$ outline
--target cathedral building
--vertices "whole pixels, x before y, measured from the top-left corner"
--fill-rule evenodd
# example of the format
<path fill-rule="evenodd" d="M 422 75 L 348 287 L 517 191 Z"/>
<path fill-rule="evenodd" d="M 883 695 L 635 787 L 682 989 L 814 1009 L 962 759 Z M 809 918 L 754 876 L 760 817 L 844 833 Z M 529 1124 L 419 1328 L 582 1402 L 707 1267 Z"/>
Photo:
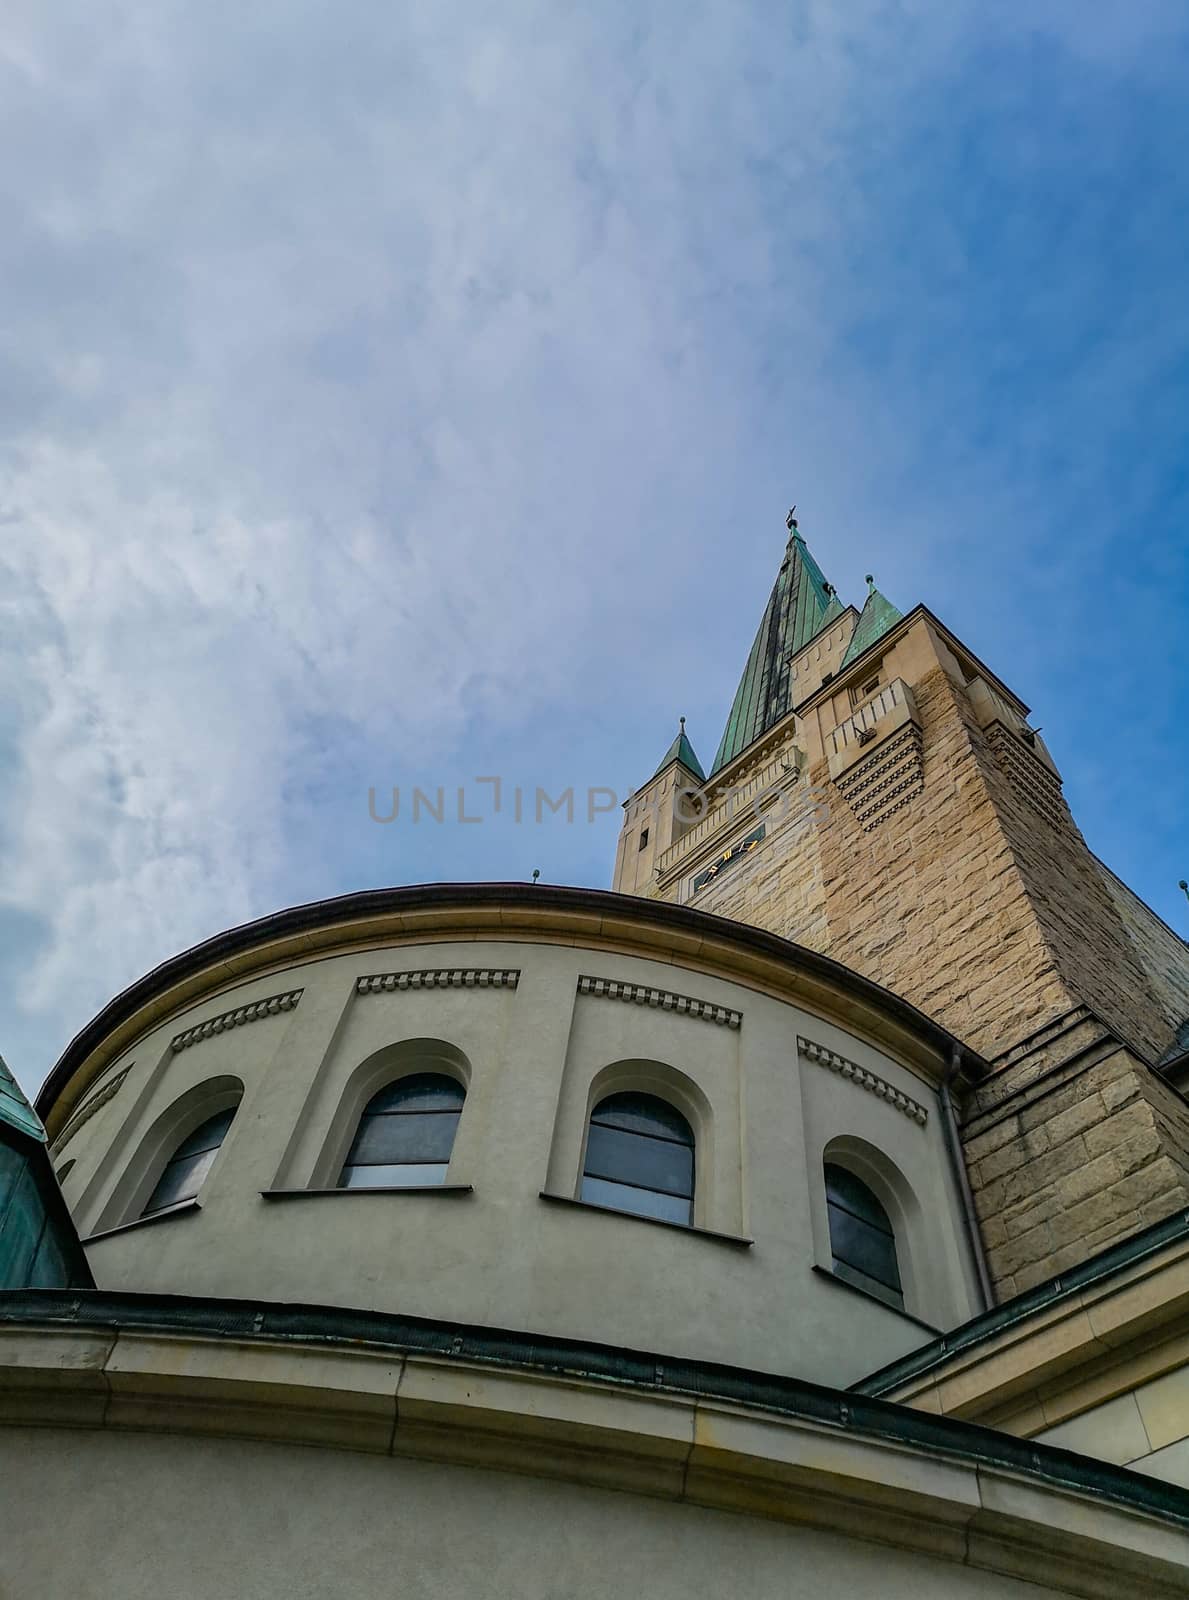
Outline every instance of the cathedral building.
<path fill-rule="evenodd" d="M 861 610 L 843 603 L 790 518 L 784 555 L 709 772 L 682 724 L 654 775 L 626 802 L 611 891 L 496 882 L 370 890 L 279 912 L 185 950 L 119 994 L 67 1047 L 32 1107 L 0 1080 L 0 1429 L 5 1504 L 0 1593 L 16 1596 L 425 1596 L 874 1597 L 1109 1600 L 1189 1595 L 1189 949 L 1086 848 L 1027 704 L 922 605 L 902 614 L 870 580 Z"/>

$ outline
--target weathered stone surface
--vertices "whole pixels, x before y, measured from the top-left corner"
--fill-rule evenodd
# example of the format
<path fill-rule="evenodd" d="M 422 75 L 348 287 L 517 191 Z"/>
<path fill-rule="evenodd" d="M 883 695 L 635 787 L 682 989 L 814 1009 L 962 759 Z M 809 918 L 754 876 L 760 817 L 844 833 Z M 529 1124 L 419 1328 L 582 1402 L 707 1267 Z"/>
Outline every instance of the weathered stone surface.
<path fill-rule="evenodd" d="M 801 768 L 792 802 L 737 820 L 736 831 L 767 817 L 763 845 L 692 899 L 698 907 L 773 930 L 820 950 L 905 996 L 995 1063 L 996 1070 L 965 1107 L 969 1171 L 999 1292 L 1017 1292 L 1189 1201 L 1189 1106 L 1145 1064 L 1159 1057 L 1189 1007 L 1189 948 L 1091 854 L 1065 805 L 1053 763 L 998 690 L 989 690 L 974 663 L 956 671 L 955 646 L 921 616 L 878 665 L 882 680 L 907 686 L 923 762 L 909 793 L 881 796 L 874 826 L 869 798 L 830 781 L 831 733 L 850 715 L 849 684 L 842 673 L 772 744 L 721 776 L 736 785 L 783 762 Z M 668 899 L 689 900 L 692 877 L 674 869 L 656 891 Z M 703 830 L 708 840 L 731 834 L 724 822 Z M 628 819 L 620 860 L 631 859 Z M 869 760 L 873 783 L 881 781 L 879 761 Z"/>

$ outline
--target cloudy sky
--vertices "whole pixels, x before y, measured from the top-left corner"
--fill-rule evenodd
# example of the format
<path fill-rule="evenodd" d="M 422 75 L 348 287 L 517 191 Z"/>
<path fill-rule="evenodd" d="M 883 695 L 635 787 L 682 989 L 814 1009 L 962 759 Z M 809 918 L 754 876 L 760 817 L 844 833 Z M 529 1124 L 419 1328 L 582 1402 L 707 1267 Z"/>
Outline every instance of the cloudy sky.
<path fill-rule="evenodd" d="M 617 820 L 375 825 L 367 791 L 472 782 L 627 789 L 650 774 L 683 712 L 702 758 L 710 758 L 781 553 L 790 502 L 827 576 L 852 599 L 869 569 L 903 610 L 923 599 L 1034 706 L 1090 844 L 1182 932 L 1187 703 L 1189 320 L 1189 16 L 1182 0 L 1037 0 L 996 8 L 963 0 L 524 3 L 280 0 L 194 6 L 172 0 L 8 0 L 0 34 L 0 1049 L 31 1089 L 85 1019 L 142 970 L 203 936 L 282 905 L 363 886 L 460 877 L 608 884 Z"/>

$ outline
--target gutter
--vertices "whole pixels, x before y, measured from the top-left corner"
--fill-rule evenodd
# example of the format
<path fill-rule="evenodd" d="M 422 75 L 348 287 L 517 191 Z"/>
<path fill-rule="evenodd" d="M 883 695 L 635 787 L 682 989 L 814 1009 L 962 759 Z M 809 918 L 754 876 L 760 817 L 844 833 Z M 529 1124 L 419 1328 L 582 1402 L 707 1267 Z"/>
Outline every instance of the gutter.
<path fill-rule="evenodd" d="M 955 1042 L 952 1048 L 950 1065 L 937 1089 L 947 1150 L 961 1198 L 965 1228 L 975 1265 L 985 1311 L 991 1310 L 997 1303 L 961 1142 L 950 1086 L 961 1075 L 962 1065 L 961 1047 Z"/>

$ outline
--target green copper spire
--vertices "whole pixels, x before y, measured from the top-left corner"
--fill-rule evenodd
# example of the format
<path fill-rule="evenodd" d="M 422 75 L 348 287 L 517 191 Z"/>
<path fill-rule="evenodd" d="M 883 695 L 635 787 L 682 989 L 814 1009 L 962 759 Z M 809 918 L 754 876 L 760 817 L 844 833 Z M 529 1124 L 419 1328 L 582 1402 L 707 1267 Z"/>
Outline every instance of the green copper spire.
<path fill-rule="evenodd" d="M 844 610 L 832 587 L 828 584 L 801 536 L 792 510 L 787 520 L 789 536 L 784 558 L 744 670 L 712 768 L 715 773 L 792 709 L 790 658 Z"/>
<path fill-rule="evenodd" d="M 869 590 L 861 615 L 839 668 L 840 672 L 871 646 L 902 618 L 903 614 L 884 597 L 875 586 L 873 576 L 868 573 L 866 580 Z"/>
<path fill-rule="evenodd" d="M 685 732 L 685 717 L 681 716 L 679 731 L 656 770 L 657 775 L 674 761 L 678 761 L 700 781 L 705 782 L 705 774 L 689 740 Z"/>

